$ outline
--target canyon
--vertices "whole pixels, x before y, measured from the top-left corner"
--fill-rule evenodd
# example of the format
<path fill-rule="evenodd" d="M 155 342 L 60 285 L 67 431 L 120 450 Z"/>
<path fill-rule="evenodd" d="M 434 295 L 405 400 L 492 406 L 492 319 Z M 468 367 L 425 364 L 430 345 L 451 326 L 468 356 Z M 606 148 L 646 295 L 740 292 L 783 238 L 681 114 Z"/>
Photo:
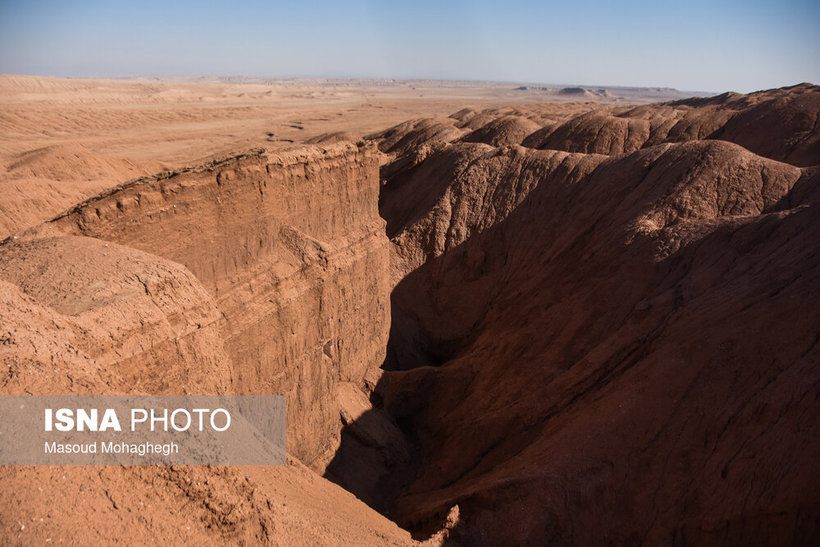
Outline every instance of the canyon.
<path fill-rule="evenodd" d="M 624 104 L 606 93 L 564 93 L 566 102 L 544 102 L 537 90 L 505 90 L 501 95 L 416 97 L 364 94 L 356 120 L 296 124 L 290 111 L 272 128 L 268 111 L 233 96 L 220 106 L 225 87 L 152 87 L 145 104 L 131 83 L 104 84 L 105 109 L 84 104 L 87 83 L 7 79 L 5 124 L 16 131 L 2 145 L 0 275 L 0 394 L 284 394 L 288 400 L 287 466 L 0 467 L 0 536 L 9 541 L 129 541 L 360 544 L 402 544 L 810 543 L 820 535 L 818 392 L 820 381 L 820 129 L 820 87 L 808 84 L 754 93 Z M 23 121 L 33 115 L 34 84 L 60 87 L 43 125 L 68 120 L 60 137 L 43 138 Z M 347 97 L 336 94 L 301 113 L 329 119 Z M 153 124 L 195 124 L 175 140 L 158 138 Z M 282 94 L 255 83 L 242 92 Z M 224 121 L 226 134 L 206 136 Z"/>

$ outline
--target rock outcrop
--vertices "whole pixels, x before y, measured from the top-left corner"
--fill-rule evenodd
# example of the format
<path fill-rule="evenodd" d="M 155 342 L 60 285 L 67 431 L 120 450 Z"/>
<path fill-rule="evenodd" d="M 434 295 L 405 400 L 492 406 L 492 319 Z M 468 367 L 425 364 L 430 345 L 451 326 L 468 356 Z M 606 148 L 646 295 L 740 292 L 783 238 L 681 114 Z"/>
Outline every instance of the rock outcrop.
<path fill-rule="evenodd" d="M 0 247 L 0 274 L 4 287 L 0 318 L 8 340 L 0 349 L 4 362 L 9 368 L 2 385 L 3 394 L 21 394 L 170 393 L 228 393 L 232 385 L 231 363 L 224 351 L 218 325 L 221 317 L 212 298 L 192 274 L 179 264 L 133 249 L 91 238 L 70 236 L 8 241 Z"/>

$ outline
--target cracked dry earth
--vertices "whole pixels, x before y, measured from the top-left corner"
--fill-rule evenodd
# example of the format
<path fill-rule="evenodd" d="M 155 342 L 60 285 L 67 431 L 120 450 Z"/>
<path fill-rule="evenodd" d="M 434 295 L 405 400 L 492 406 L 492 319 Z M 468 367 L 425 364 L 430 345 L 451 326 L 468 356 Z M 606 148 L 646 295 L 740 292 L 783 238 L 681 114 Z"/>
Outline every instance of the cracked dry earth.
<path fill-rule="evenodd" d="M 9 543 L 131 541 L 303 544 L 613 544 L 813 544 L 820 533 L 818 484 L 820 392 L 820 173 L 820 87 L 804 84 L 790 88 L 638 106 L 539 104 L 459 110 L 448 117 L 418 118 L 361 138 L 350 132 L 310 137 L 311 143 L 252 150 L 124 182 L 128 175 L 45 222 L 17 225 L 0 245 L 1 393 L 283 393 L 288 401 L 288 465 L 275 467 L 4 467 L 0 469 L 0 535 Z M 41 174 L 50 156 L 23 162 Z M 95 158 L 97 168 L 128 171 L 121 165 Z M 76 161 L 60 150 L 59 162 Z"/>

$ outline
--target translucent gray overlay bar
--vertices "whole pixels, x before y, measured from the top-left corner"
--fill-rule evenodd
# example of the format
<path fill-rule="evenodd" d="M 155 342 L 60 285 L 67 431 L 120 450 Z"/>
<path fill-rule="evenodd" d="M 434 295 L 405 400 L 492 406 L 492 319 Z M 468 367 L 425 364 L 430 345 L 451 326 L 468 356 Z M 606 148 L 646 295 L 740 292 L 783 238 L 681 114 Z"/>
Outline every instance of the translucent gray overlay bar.
<path fill-rule="evenodd" d="M 203 465 L 276 465 L 285 463 L 286 407 L 284 396 L 0 396 L 0 464 L 41 465 L 159 465 L 180 464 Z"/>

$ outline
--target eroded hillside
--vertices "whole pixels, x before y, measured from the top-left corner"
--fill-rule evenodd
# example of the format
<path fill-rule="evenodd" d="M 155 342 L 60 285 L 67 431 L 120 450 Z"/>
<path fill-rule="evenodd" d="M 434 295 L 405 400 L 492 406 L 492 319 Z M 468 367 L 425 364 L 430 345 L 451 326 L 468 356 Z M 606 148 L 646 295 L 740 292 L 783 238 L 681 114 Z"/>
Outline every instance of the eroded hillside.
<path fill-rule="evenodd" d="M 633 107 L 570 103 L 461 110 L 446 118 L 414 119 L 362 140 L 347 132 L 315 137 L 311 146 L 255 150 L 109 187 L 45 223 L 15 233 L 0 243 L 0 360 L 6 370 L 0 389 L 3 394 L 94 393 L 285 393 L 288 405 L 288 465 L 279 467 L 58 468 L 4 467 L 0 500 L 1 535 L 19 543 L 57 538 L 91 543 L 126 534 L 135 541 L 402 544 L 429 537 L 470 544 L 737 543 L 808 543 L 820 533 L 820 501 L 816 495 L 820 367 L 820 235 L 819 88 L 805 84 L 793 88 Z M 127 168 L 117 160 L 71 152 L 102 177 Z M 43 168 L 34 153 L 18 166 L 23 178 Z"/>
<path fill-rule="evenodd" d="M 394 516 L 401 524 L 419 529 L 460 506 L 459 538 L 466 543 L 579 544 L 646 542 L 650 543 L 805 542 L 819 533 L 815 462 L 819 459 L 817 386 L 820 374 L 820 280 L 818 188 L 820 88 L 805 85 L 746 96 L 732 95 L 629 109 L 597 109 L 525 134 L 541 112 L 459 113 L 450 119 L 413 122 L 375 136 L 391 160 L 381 169 L 386 179 L 379 204 L 393 245 L 392 327 L 385 368 L 375 399 L 401 424 L 418 448 L 418 470 L 409 486 L 398 492 Z M 468 121 L 489 114 L 497 117 L 472 130 Z"/>

